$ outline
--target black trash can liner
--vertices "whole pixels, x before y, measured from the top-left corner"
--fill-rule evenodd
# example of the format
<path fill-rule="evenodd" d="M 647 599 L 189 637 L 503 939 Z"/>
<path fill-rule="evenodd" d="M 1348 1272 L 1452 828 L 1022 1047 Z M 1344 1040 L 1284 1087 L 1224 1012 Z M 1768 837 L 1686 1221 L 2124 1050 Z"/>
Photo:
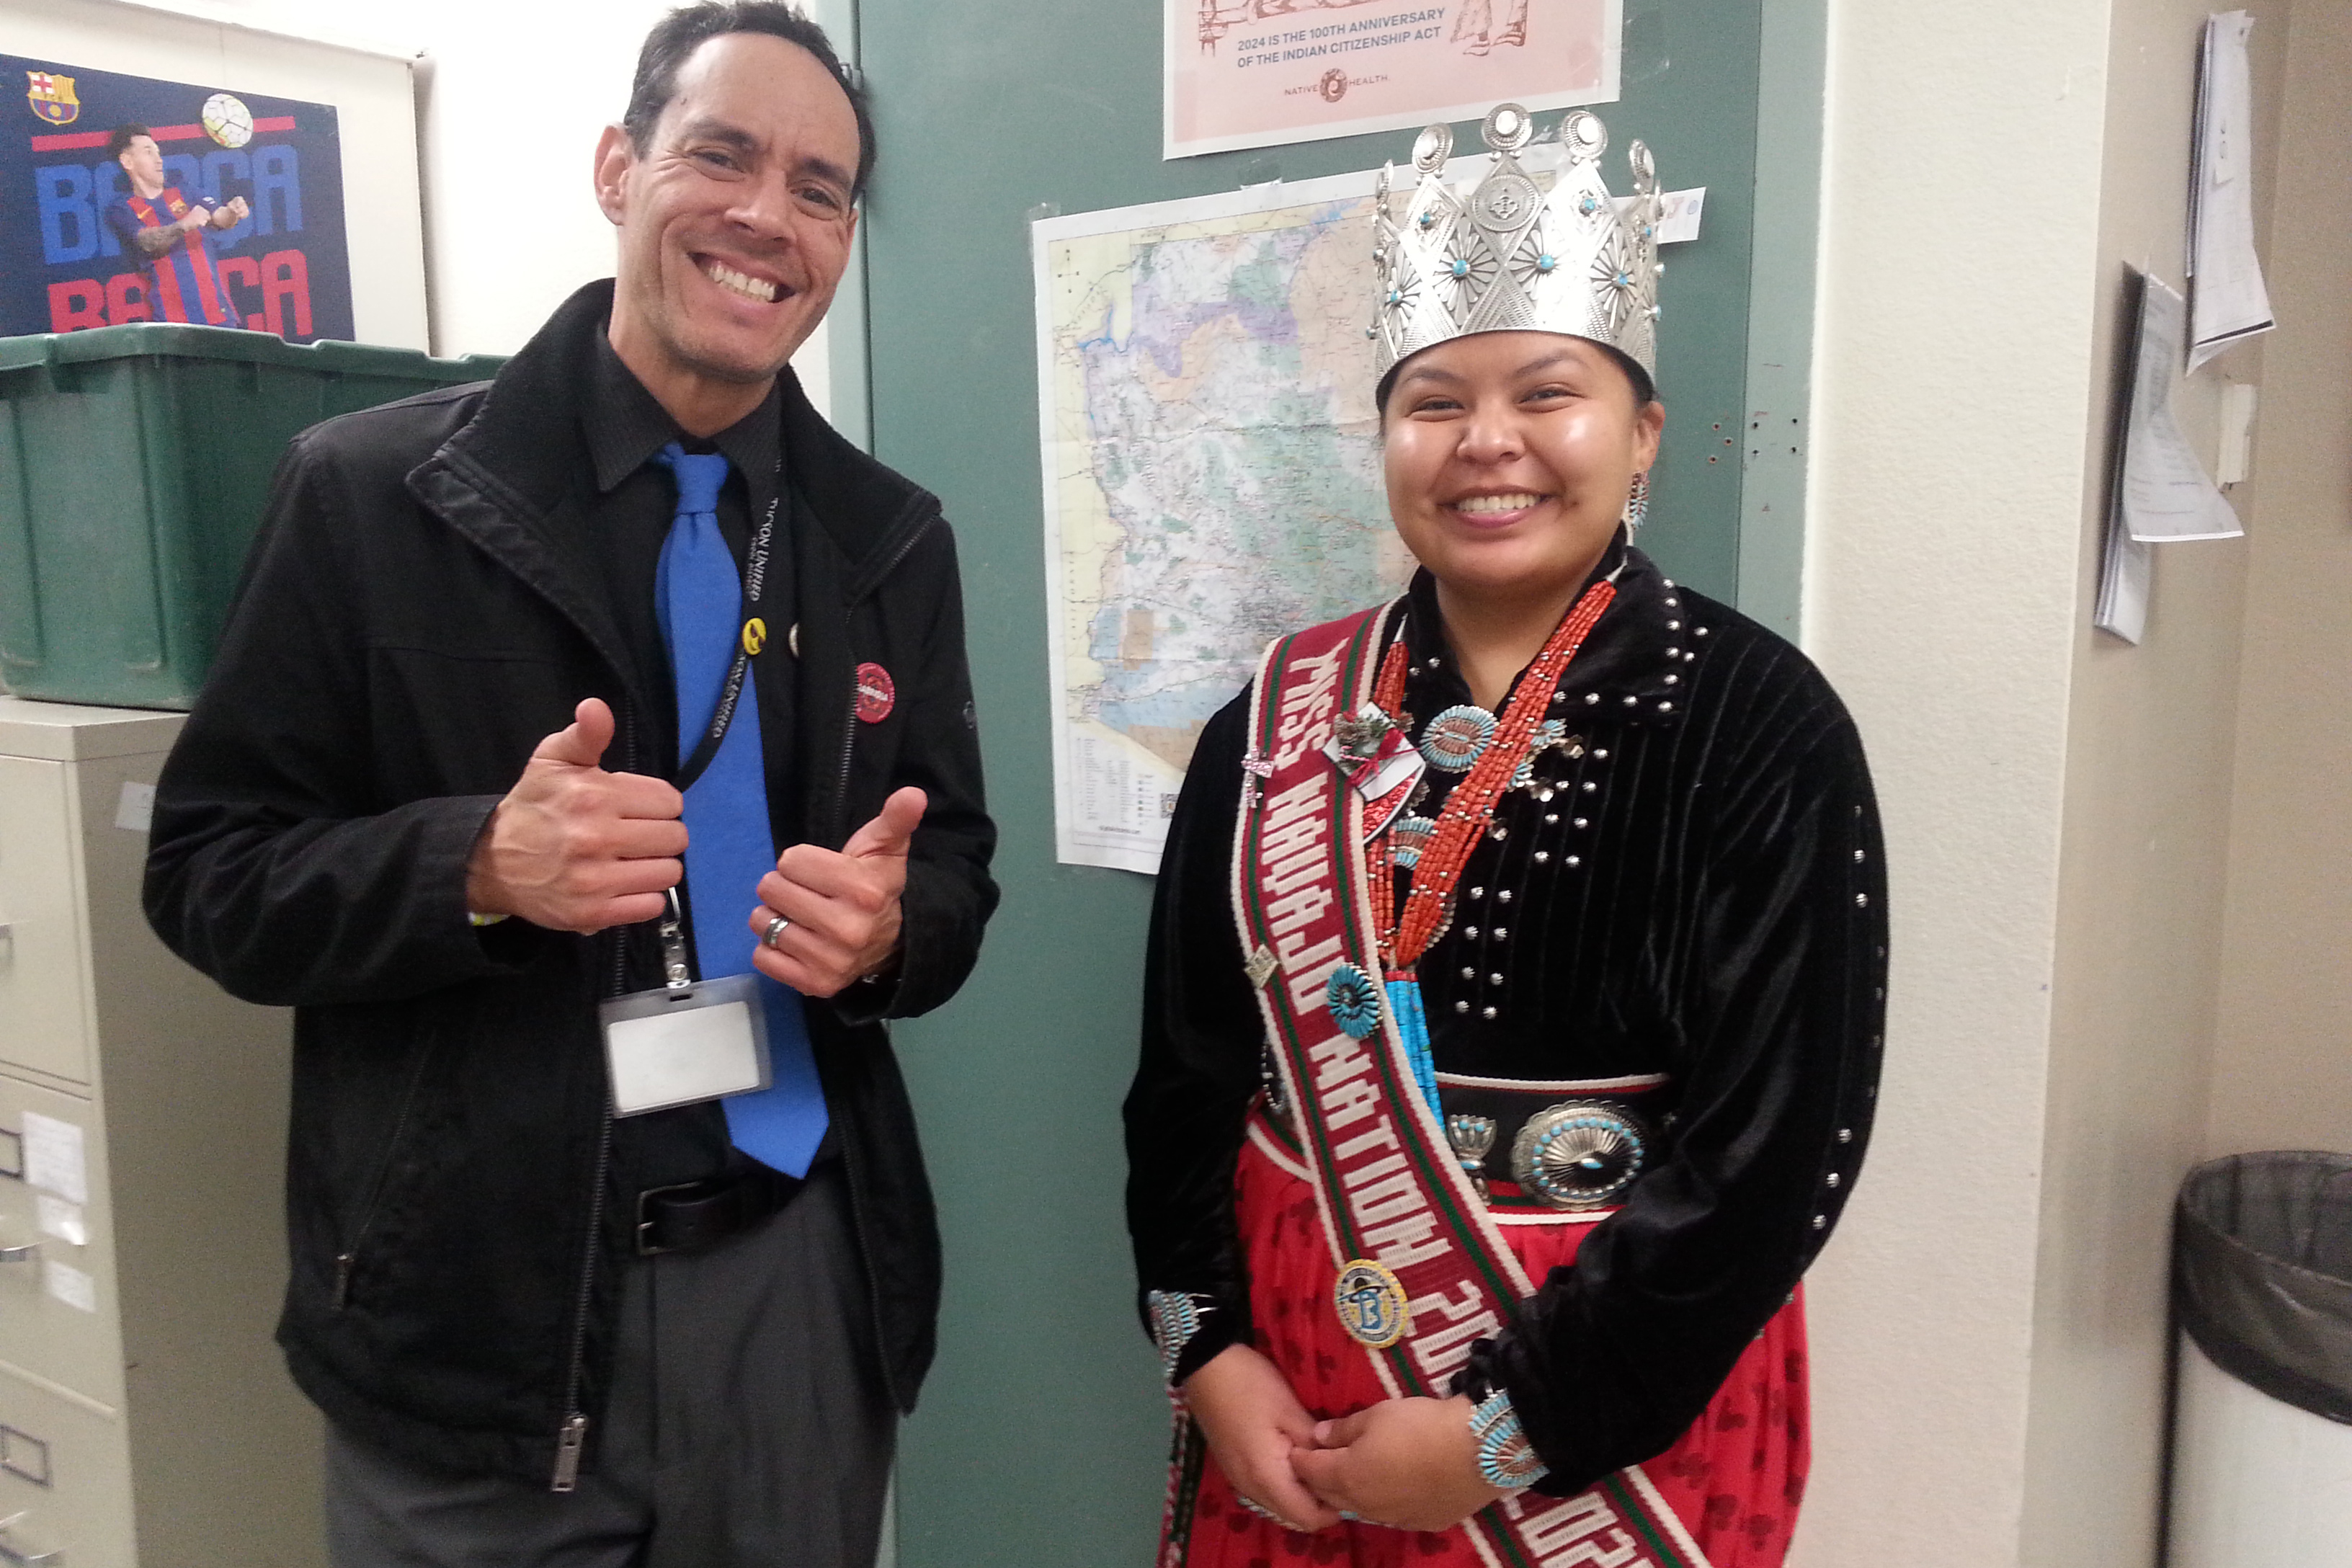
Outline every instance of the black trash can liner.
<path fill-rule="evenodd" d="M 2305 1152 L 2268 1152 L 2228 1156 L 2196 1167 L 2185 1178 L 2177 1202 L 2173 1279 L 2175 1302 L 2184 1327 L 2205 1354 L 2221 1369 L 2268 1395 L 2337 1423 L 2352 1424 L 2352 1155 Z"/>

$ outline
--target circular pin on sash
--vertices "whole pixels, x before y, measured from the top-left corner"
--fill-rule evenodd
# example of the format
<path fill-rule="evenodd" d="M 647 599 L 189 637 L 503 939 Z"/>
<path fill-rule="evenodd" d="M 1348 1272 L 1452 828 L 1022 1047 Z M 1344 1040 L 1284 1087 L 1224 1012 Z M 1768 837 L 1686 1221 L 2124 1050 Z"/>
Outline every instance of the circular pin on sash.
<path fill-rule="evenodd" d="M 767 630 L 762 617 L 751 616 L 745 621 L 741 633 L 741 645 L 746 655 L 755 657 L 761 653 L 767 637 Z"/>
<path fill-rule="evenodd" d="M 866 662 L 859 665 L 856 670 L 856 716 L 860 721 L 871 724 L 884 721 L 895 709 L 895 683 L 886 669 L 877 663 Z"/>
<path fill-rule="evenodd" d="M 1429 764 L 1447 772 L 1459 773 L 1468 771 L 1496 734 L 1497 722 L 1494 715 L 1482 708 L 1465 704 L 1445 709 L 1428 722 L 1419 747 Z"/>
<path fill-rule="evenodd" d="M 1341 1326 L 1350 1338 L 1370 1349 L 1385 1349 L 1399 1342 L 1411 1329 L 1411 1313 L 1404 1289 L 1395 1274 L 1386 1267 L 1370 1259 L 1355 1259 L 1341 1267 L 1334 1290 L 1334 1305 Z"/>

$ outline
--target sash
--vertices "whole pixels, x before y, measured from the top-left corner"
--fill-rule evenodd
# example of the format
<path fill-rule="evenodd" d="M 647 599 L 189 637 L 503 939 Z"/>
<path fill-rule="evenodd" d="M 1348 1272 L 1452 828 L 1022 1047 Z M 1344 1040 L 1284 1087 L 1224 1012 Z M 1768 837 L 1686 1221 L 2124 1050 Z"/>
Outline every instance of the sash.
<path fill-rule="evenodd" d="M 1476 1339 L 1498 1333 L 1513 1303 L 1534 1295 L 1534 1287 L 1468 1181 L 1415 1077 L 1385 990 L 1376 985 L 1378 1022 L 1359 1039 L 1334 1016 L 1332 974 L 1343 964 L 1380 974 L 1365 840 L 1365 800 L 1322 749 L 1340 718 L 1370 701 L 1387 626 L 1402 600 L 1273 642 L 1257 676 L 1232 871 L 1237 921 L 1288 1103 L 1294 1107 L 1325 1236 L 1340 1269 L 1339 1300 L 1309 1309 L 1337 1310 L 1391 1396 L 1444 1396 Z M 1708 1568 L 1695 1542 L 1639 1467 L 1629 1467 L 1573 1499 L 1516 1493 L 1464 1523 L 1488 1568 L 1563 1568 L 1603 1560 L 1624 1568 Z M 1343 999 L 1361 1006 L 1362 988 Z"/>

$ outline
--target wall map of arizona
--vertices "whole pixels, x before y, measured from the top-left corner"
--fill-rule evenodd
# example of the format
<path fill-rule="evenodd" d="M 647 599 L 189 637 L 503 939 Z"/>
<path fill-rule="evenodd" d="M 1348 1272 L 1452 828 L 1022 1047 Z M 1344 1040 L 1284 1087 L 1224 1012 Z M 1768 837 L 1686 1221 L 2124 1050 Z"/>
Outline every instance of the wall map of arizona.
<path fill-rule="evenodd" d="M 1034 227 L 1058 858 L 1067 863 L 1156 871 L 1170 811 L 1202 725 L 1244 685 L 1267 639 L 1391 596 L 1412 568 L 1387 520 L 1371 399 L 1370 175 L 1363 174 L 1040 221 Z"/>

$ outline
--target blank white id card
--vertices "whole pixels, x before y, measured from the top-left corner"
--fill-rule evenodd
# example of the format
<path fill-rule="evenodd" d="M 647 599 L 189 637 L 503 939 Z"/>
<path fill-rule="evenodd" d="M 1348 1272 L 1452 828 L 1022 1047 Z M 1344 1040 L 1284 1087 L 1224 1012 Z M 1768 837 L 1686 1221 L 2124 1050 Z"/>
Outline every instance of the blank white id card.
<path fill-rule="evenodd" d="M 625 995 L 602 1004 L 599 1010 L 616 1115 L 630 1116 L 770 1088 L 772 1081 L 763 1009 L 756 974 L 742 974 Z"/>

